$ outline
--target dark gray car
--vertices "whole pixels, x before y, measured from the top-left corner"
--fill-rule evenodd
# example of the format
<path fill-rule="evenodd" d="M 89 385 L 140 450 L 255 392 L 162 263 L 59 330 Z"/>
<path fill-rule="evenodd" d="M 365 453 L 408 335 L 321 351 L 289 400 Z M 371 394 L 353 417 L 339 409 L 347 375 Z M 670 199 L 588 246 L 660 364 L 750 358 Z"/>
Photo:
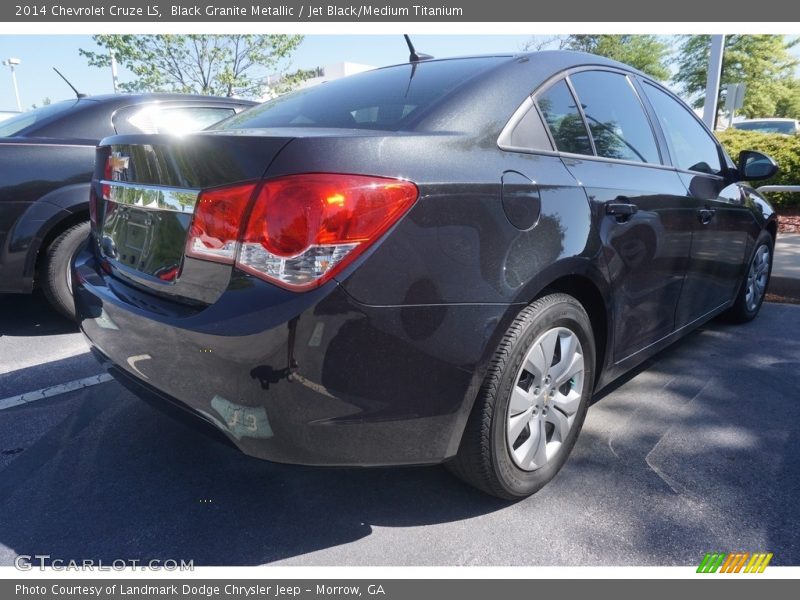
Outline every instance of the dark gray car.
<path fill-rule="evenodd" d="M 29 293 L 37 286 L 41 287 L 54 308 L 69 318 L 75 317 L 68 264 L 89 234 L 89 187 L 96 143 L 102 138 L 117 133 L 185 133 L 205 128 L 256 104 L 248 100 L 177 94 L 137 94 L 84 97 L 55 103 L 22 113 L 0 122 L 0 274 L 0 292 Z"/>
<path fill-rule="evenodd" d="M 173 402 L 216 426 L 247 454 L 271 460 L 316 465 L 387 465 L 448 463 L 459 476 L 493 495 L 516 499 L 535 492 L 558 472 L 574 445 L 592 394 L 697 326 L 722 313 L 741 322 L 757 316 L 769 277 L 777 221 L 770 205 L 744 182 L 771 176 L 777 168 L 768 156 L 745 151 L 735 164 L 689 108 L 661 85 L 627 66 L 595 56 L 563 51 L 417 62 L 375 70 L 281 97 L 230 119 L 214 130 L 176 140 L 156 135 L 117 136 L 102 140 L 96 157 L 92 244 L 76 261 L 76 301 L 80 325 L 100 358 L 118 379 L 149 400 Z"/>

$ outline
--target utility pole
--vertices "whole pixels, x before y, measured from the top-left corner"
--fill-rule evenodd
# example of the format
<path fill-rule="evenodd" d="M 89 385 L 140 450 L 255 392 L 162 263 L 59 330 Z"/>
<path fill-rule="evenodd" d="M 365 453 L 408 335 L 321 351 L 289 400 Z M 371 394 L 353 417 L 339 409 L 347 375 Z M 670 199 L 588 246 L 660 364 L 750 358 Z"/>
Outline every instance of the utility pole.
<path fill-rule="evenodd" d="M 16 99 L 17 110 L 22 113 L 22 109 L 19 92 L 15 71 L 15 67 L 20 64 L 21 64 L 21 60 L 18 58 L 10 58 L 3 61 L 3 65 L 10 67 L 13 85 Z"/>
<path fill-rule="evenodd" d="M 118 80 L 117 63 L 115 58 L 115 54 L 113 50 L 109 50 L 110 56 L 110 62 L 112 77 L 113 92 L 116 94 L 118 93 Z"/>
<path fill-rule="evenodd" d="M 703 116 L 703 120 L 710 129 L 714 130 L 716 123 L 717 110 L 724 46 L 725 35 L 711 35 L 711 45 L 708 69 L 706 90 Z"/>

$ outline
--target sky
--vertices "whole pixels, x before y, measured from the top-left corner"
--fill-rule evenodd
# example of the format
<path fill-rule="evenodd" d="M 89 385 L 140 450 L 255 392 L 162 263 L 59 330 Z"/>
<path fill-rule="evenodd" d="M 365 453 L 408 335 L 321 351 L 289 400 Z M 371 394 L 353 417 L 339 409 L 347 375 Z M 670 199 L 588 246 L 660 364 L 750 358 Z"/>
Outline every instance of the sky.
<path fill-rule="evenodd" d="M 22 108 L 27 111 L 34 104 L 40 106 L 45 98 L 56 101 L 73 97 L 73 92 L 53 70 L 55 66 L 83 93 L 94 95 L 113 92 L 110 68 L 89 67 L 85 59 L 78 53 L 81 48 L 94 51 L 100 50 L 89 35 L 12 35 L 0 34 L 0 59 L 17 58 L 23 62 L 15 68 Z M 379 67 L 408 61 L 408 50 L 401 34 L 383 35 L 331 35 L 311 34 L 306 36 L 291 60 L 290 69 L 309 69 L 344 62 L 352 62 Z M 527 42 L 534 38 L 530 35 L 418 35 L 411 36 L 417 51 L 441 57 L 500 52 L 519 52 Z M 0 64 L 0 111 L 17 109 L 10 69 Z M 120 67 L 119 78 L 122 83 L 132 78 L 130 73 Z M 791 51 L 800 58 L 800 44 Z"/>
<path fill-rule="evenodd" d="M 41 105 L 44 98 L 56 101 L 73 97 L 73 92 L 52 69 L 57 67 L 79 91 L 93 95 L 113 92 L 110 68 L 102 69 L 88 66 L 86 60 L 78 52 L 81 48 L 95 51 L 99 49 L 89 35 L 0 35 L 0 59 L 17 58 L 23 62 L 15 69 L 22 107 L 29 110 L 33 104 Z M 292 58 L 292 69 L 308 69 L 346 61 L 379 66 L 399 63 L 408 61 L 408 49 L 401 34 L 393 35 L 307 35 Z M 531 37 L 526 35 L 413 35 L 412 39 L 417 51 L 441 57 L 498 52 L 518 52 Z M 17 110 L 9 67 L 0 65 L 0 110 Z M 120 81 L 130 80 L 130 74 L 121 69 L 119 73 Z"/>

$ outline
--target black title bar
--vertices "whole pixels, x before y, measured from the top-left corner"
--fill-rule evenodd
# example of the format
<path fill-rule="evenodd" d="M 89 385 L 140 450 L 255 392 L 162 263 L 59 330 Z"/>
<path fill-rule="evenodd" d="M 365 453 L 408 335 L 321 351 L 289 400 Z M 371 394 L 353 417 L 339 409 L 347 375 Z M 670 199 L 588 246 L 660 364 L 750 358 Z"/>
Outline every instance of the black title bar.
<path fill-rule="evenodd" d="M 737 8 L 737 0 L 701 2 L 694 0 L 672 0 L 668 2 L 643 2 L 639 0 L 574 0 L 570 2 L 503 0 L 456 0 L 452 1 L 396 0 L 389 2 L 362 3 L 326 2 L 234 0 L 163 2 L 156 0 L 76 0 L 34 1 L 0 5 L 0 21 L 9 22 L 329 22 L 566 22 L 769 22 L 779 19 L 781 23 L 800 21 L 800 3 L 781 0 L 760 0 L 755 8 Z"/>
<path fill-rule="evenodd" d="M 149 579 L 122 580 L 34 579 L 0 581 L 0 590 L 3 598 L 17 600 L 314 600 L 415 600 L 421 598 L 457 598 L 461 600 L 485 600 L 490 598 L 531 597 L 549 594 L 583 597 L 610 595 L 632 597 L 646 597 L 650 600 L 673 600 L 679 598 L 707 597 L 711 593 L 733 600 L 760 597 L 792 597 L 797 582 L 787 579 L 771 579 L 723 578 L 712 582 L 713 574 L 689 579 L 656 580 L 520 579 L 486 580 L 404 580 L 375 578 L 367 580 L 315 580 L 307 579 L 285 580 L 266 579 L 252 580 L 191 580 Z"/>

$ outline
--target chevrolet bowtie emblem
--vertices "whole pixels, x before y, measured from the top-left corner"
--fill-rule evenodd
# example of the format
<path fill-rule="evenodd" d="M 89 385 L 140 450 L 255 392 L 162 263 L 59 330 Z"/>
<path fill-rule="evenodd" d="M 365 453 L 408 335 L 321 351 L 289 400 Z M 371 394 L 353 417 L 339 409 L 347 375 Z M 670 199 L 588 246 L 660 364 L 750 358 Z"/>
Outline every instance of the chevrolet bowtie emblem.
<path fill-rule="evenodd" d="M 129 165 L 129 157 L 117 152 L 111 154 L 108 158 L 108 166 L 111 172 L 111 180 L 127 180 L 127 176 L 119 176 L 125 174 Z"/>

